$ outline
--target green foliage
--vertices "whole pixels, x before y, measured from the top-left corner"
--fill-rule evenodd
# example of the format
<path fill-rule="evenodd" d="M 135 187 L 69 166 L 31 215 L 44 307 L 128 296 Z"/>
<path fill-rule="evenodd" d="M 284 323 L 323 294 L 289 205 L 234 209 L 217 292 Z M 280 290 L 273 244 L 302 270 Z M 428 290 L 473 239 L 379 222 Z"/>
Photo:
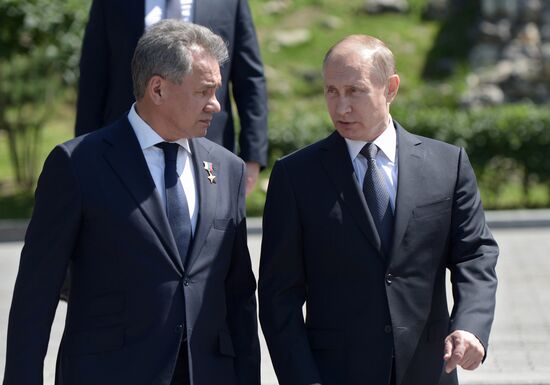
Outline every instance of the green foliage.
<path fill-rule="evenodd" d="M 550 146 L 550 109 L 546 106 L 537 106 L 529 104 L 511 105 L 474 110 L 464 110 L 442 107 L 419 107 L 414 104 L 397 104 L 392 108 L 392 116 L 411 132 L 464 147 L 476 172 L 485 205 L 490 208 L 528 207 L 533 206 L 541 207 L 550 204 L 549 194 L 550 188 L 550 158 L 546 155 Z M 273 123 L 270 127 L 270 158 L 271 162 L 280 157 L 321 139 L 333 130 L 332 126 L 325 112 L 321 113 L 304 109 L 303 104 L 297 103 L 293 109 L 283 114 L 278 113 L 272 118 Z M 273 119 L 280 117 L 279 122 Z"/>
<path fill-rule="evenodd" d="M 27 191 L 10 194 L 4 194 L 0 192 L 0 219 L 28 218 L 31 216 L 34 203 L 34 195 L 28 191 Z"/>
<path fill-rule="evenodd" d="M 446 108 L 433 108 L 415 109 L 396 107 L 393 112 L 393 116 L 412 132 L 462 146 L 467 150 L 471 162 L 479 179 L 482 192 L 489 207 L 498 205 L 499 197 L 512 183 L 521 187 L 520 198 L 515 204 L 526 207 L 534 205 L 548 204 L 548 198 L 543 198 L 541 203 L 532 202 L 530 191 L 534 188 L 543 186 L 550 187 L 550 159 L 546 155 L 550 146 L 550 111 L 547 106 L 538 106 L 527 104 L 495 107 L 475 110 L 454 110 Z"/>
<path fill-rule="evenodd" d="M 78 65 L 78 56 L 87 13 L 87 9 L 80 0 L 62 0 L 3 0 L 0 7 L 0 130 L 6 133 L 10 157 L 17 184 L 26 191 L 32 189 L 36 178 L 41 131 L 45 123 L 52 116 L 52 110 L 56 100 L 64 86 L 76 84 Z"/>

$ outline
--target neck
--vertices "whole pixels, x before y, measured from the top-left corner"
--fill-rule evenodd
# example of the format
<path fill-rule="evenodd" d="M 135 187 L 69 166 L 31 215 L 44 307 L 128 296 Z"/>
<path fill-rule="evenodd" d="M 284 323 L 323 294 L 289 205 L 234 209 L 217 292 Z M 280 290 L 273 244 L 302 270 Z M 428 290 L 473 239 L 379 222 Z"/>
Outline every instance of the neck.
<path fill-rule="evenodd" d="M 181 138 L 170 135 L 169 130 L 165 129 L 165 124 L 156 110 L 143 101 L 137 101 L 135 105 L 136 112 L 144 122 L 148 124 L 158 135 L 168 142 L 173 142 Z"/>

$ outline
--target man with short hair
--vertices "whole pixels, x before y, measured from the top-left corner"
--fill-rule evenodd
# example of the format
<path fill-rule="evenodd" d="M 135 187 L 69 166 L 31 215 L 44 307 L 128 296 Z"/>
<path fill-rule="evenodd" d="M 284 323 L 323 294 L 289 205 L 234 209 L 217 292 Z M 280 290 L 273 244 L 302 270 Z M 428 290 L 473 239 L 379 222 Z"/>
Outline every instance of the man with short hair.
<path fill-rule="evenodd" d="M 68 262 L 73 262 L 73 280 L 64 333 L 57 360 L 56 384 L 73 385 L 123 384 L 141 385 L 260 385 L 260 379 L 254 278 L 247 246 L 245 211 L 245 163 L 222 147 L 204 138 L 213 116 L 221 109 L 215 93 L 221 84 L 219 65 L 227 59 L 227 50 L 222 39 L 204 27 L 173 20 L 161 22 L 148 30 L 138 43 L 132 63 L 134 89 L 137 101 L 126 116 L 107 127 L 57 146 L 48 157 L 38 184 L 34 211 L 26 237 L 10 313 L 4 385 L 42 385 L 43 362 L 60 289 Z"/>
<path fill-rule="evenodd" d="M 390 105 L 396 97 L 400 81 L 391 51 L 378 39 L 363 35 L 352 35 L 337 43 L 326 55 L 323 66 L 326 104 L 336 131 L 326 138 L 278 161 L 272 171 L 264 214 L 259 286 L 260 320 L 280 384 L 365 385 L 450 385 L 458 383 L 455 369 L 458 364 L 469 371 L 477 368 L 485 357 L 495 306 L 497 246 L 486 224 L 474 174 L 464 149 L 434 140 L 410 134 L 390 117 Z M 454 297 L 453 309 L 450 317 L 446 305 L 445 270 L 449 268 Z M 301 312 L 304 301 L 306 305 L 306 320 Z"/>

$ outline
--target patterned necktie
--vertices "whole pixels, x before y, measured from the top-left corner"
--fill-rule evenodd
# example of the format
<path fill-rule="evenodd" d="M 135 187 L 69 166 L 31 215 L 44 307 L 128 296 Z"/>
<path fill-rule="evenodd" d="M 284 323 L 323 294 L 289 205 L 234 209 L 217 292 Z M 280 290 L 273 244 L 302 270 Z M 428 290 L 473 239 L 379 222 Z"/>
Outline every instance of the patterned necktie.
<path fill-rule="evenodd" d="M 166 201 L 166 211 L 169 223 L 179 252 L 180 258 L 185 268 L 186 258 L 192 238 L 192 228 L 186 196 L 178 175 L 176 167 L 177 163 L 177 156 L 180 145 L 176 143 L 161 142 L 155 145 L 163 150 L 165 162 L 164 177 L 165 181 Z"/>
<path fill-rule="evenodd" d="M 382 245 L 383 249 L 386 254 L 390 251 L 393 229 L 393 214 L 390 202 L 390 196 L 382 172 L 378 167 L 375 160 L 378 148 L 374 143 L 367 143 L 360 152 L 367 160 L 368 166 L 365 176 L 363 186 L 363 193 L 370 211 L 373 217 Z"/>
<path fill-rule="evenodd" d="M 165 19 L 175 19 L 180 20 L 182 17 L 181 0 L 166 0 L 165 7 Z"/>

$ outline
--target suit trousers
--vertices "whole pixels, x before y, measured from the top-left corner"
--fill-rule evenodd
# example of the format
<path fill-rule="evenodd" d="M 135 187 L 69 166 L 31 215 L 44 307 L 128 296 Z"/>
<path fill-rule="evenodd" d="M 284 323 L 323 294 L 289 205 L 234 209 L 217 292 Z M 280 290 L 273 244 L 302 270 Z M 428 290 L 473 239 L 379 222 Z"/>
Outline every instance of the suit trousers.
<path fill-rule="evenodd" d="M 171 385 L 190 385 L 189 370 L 187 343 L 187 340 L 182 341 L 182 342 L 178 356 L 176 365 L 171 383 Z"/>

